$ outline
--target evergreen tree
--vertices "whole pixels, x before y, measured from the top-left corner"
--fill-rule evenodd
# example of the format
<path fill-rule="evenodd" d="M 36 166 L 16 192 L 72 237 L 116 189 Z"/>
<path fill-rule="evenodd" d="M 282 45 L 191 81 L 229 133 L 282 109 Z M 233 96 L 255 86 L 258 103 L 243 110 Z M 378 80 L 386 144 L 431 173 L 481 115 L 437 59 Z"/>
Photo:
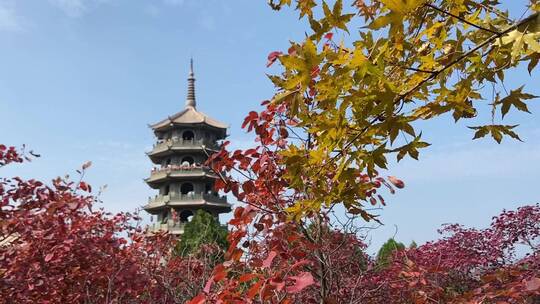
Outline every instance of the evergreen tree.
<path fill-rule="evenodd" d="M 397 250 L 401 250 L 405 249 L 405 245 L 403 243 L 395 241 L 392 237 L 387 242 L 382 245 L 378 252 L 377 257 L 377 263 L 379 267 L 383 268 L 387 265 L 389 264 L 391 257 L 392 259 L 393 252 Z"/>
<path fill-rule="evenodd" d="M 197 251 L 202 245 L 209 244 L 215 244 L 224 250 L 228 247 L 227 236 L 227 231 L 226 227 L 222 226 L 216 218 L 207 212 L 199 209 L 195 214 L 190 222 L 186 223 L 183 234 L 175 250 L 178 255 L 183 256 L 189 255 Z"/>

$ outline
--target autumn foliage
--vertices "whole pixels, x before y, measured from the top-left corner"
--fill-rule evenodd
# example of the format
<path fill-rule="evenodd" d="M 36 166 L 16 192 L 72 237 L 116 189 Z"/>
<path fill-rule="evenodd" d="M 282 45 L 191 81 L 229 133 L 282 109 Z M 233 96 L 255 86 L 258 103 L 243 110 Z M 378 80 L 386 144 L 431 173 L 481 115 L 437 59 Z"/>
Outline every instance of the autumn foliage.
<path fill-rule="evenodd" d="M 318 304 L 323 296 L 326 303 L 347 303 L 355 300 L 364 303 L 424 303 L 434 299 L 440 302 L 477 303 L 487 299 L 520 303 L 540 295 L 539 239 L 540 233 L 540 209 L 538 205 L 522 207 L 515 211 L 506 211 L 494 219 L 490 228 L 482 230 L 466 229 L 458 225 L 445 226 L 441 231 L 443 238 L 416 248 L 396 250 L 382 270 L 378 261 L 365 253 L 366 246 L 355 234 L 334 230 L 325 222 L 303 226 L 289 220 L 283 215 L 283 222 L 276 226 L 267 212 L 262 214 L 254 227 L 259 232 L 271 229 L 272 233 L 257 241 L 248 239 L 239 247 L 249 249 L 249 255 L 233 246 L 229 249 L 229 261 L 212 270 L 210 266 L 220 248 L 216 245 L 202 245 L 194 255 L 183 257 L 171 255 L 173 243 L 164 235 L 147 236 L 137 225 L 137 216 L 129 214 L 110 215 L 95 207 L 95 197 L 90 195 L 91 187 L 82 181 L 75 183 L 56 178 L 49 187 L 38 181 L 4 178 L 0 184 L 2 207 L 0 263 L 2 303 L 182 303 L 195 296 L 193 303 L 220 299 L 225 302 L 242 302 L 287 301 Z M 244 228 L 255 211 L 248 206 L 237 208 L 231 224 Z M 0 146 L 0 160 L 4 163 L 24 161 L 14 149 Z M 526 246 L 526 251 L 516 251 L 518 245 Z M 327 284 L 323 290 L 321 284 Z"/>
<path fill-rule="evenodd" d="M 0 303 L 183 303 L 193 298 L 192 304 L 204 301 L 243 302 L 268 302 L 319 303 L 324 295 L 325 303 L 464 303 L 534 303 L 540 295 L 540 205 L 524 206 L 515 211 L 505 211 L 493 219 L 491 226 L 482 230 L 465 228 L 459 225 L 446 225 L 441 230 L 442 238 L 415 248 L 403 248 L 393 251 L 382 268 L 377 259 L 365 253 L 366 245 L 355 234 L 333 229 L 325 221 L 320 228 L 316 223 L 304 227 L 288 220 L 275 227 L 268 226 L 269 217 L 263 214 L 254 226 L 255 232 L 271 228 L 272 233 L 257 241 L 248 239 L 239 247 L 246 250 L 241 259 L 236 246 L 229 250 L 229 260 L 212 270 L 211 266 L 220 250 L 217 244 L 202 244 L 194 254 L 182 257 L 172 254 L 173 242 L 164 235 L 146 235 L 137 225 L 137 216 L 129 214 L 108 214 L 95 206 L 95 197 L 89 194 L 91 187 L 82 181 L 75 183 L 56 178 L 49 187 L 38 181 L 4 178 L 0 184 L 2 203 L 1 215 L 0 284 Z M 16 163 L 24 160 L 14 149 L 0 146 L 0 161 L 8 162 L 8 156 Z M 251 211 L 247 208 L 238 208 L 232 223 L 245 228 L 239 221 Z"/>
<path fill-rule="evenodd" d="M 211 272 L 213 258 L 222 250 L 217 246 L 210 244 L 200 247 L 194 254 L 182 258 L 172 255 L 171 249 L 176 243 L 165 235 L 148 236 L 138 225 L 138 216 L 128 213 L 110 214 L 98 208 L 96 198 L 91 193 L 91 186 L 83 181 L 75 182 L 57 178 L 49 186 L 37 180 L 26 180 L 17 177 L 0 179 L 0 303 L 182 303 L 199 293 Z M 12 162 L 21 162 L 25 159 L 13 148 L 0 145 L 0 164 L 5 165 Z M 85 164 L 80 172 L 84 172 L 90 164 Z"/>
<path fill-rule="evenodd" d="M 263 111 L 248 113 L 242 126 L 258 138 L 252 149 L 228 151 L 226 145 L 209 159 L 214 171 L 222 176 L 217 188 L 231 193 L 243 204 L 235 210 L 230 226 L 228 260 L 216 269 L 206 289 L 192 303 L 210 302 L 223 303 L 263 302 L 278 303 L 461 303 L 518 302 L 535 301 L 538 294 L 538 245 L 529 245 L 528 254 L 522 258 L 514 248 L 525 239 L 536 240 L 535 224 L 524 230 L 520 226 L 536 222 L 538 206 L 525 207 L 514 213 L 505 211 L 487 230 L 466 229 L 459 226 L 447 226 L 441 231 L 449 235 L 438 241 L 410 249 L 398 250 L 384 268 L 379 267 L 368 257 L 353 252 L 362 252 L 362 244 L 349 220 L 379 221 L 371 208 L 387 205 L 387 196 L 406 184 L 395 176 L 380 177 L 379 170 L 388 168 L 389 157 L 418 159 L 421 149 L 428 147 L 413 123 L 450 113 L 454 120 L 474 120 L 483 106 L 482 88 L 490 82 L 495 92 L 491 104 L 491 124 L 471 126 L 475 139 L 489 135 L 500 144 L 504 135 L 520 140 L 514 126 L 500 123 L 511 109 L 528 112 L 527 101 L 536 97 L 524 92 L 523 86 L 505 93 L 504 80 L 506 70 L 527 61 L 529 72 L 537 66 L 540 49 L 537 41 L 540 21 L 536 12 L 520 20 L 512 20 L 494 2 L 402 0 L 354 1 L 349 8 L 343 1 L 281 0 L 269 2 L 275 11 L 292 5 L 309 24 L 309 31 L 302 42 L 291 42 L 289 50 L 270 52 L 266 66 L 280 64 L 281 73 L 269 76 L 277 91 L 273 98 L 262 103 Z M 355 242 L 334 243 L 337 236 L 358 240 L 357 251 L 344 246 Z M 352 21 L 360 18 L 366 26 L 353 34 Z M 341 263 L 357 263 L 358 267 L 335 267 Z M 347 210 L 341 217 L 334 214 L 338 206 Z M 531 1 L 531 9 L 540 10 L 537 1 Z M 353 269 L 353 275 L 343 269 Z"/>
<path fill-rule="evenodd" d="M 225 263 L 216 268 L 207 288 L 191 303 L 200 303 L 204 300 L 219 303 L 265 302 L 278 303 L 464 303 L 518 303 L 538 301 L 538 248 L 532 240 L 536 240 L 538 206 L 524 207 L 515 212 L 505 212 L 486 230 L 465 229 L 459 226 L 447 226 L 441 231 L 451 235 L 416 248 L 398 250 L 385 268 L 376 267 L 369 257 L 354 256 L 345 244 L 339 245 L 328 239 L 336 236 L 357 238 L 355 225 L 343 224 L 339 219 L 362 219 L 367 222 L 379 221 L 371 208 L 388 204 L 387 196 L 406 185 L 398 177 L 378 175 L 382 169 L 387 169 L 390 156 L 399 161 L 406 157 L 418 159 L 421 149 L 428 147 L 415 123 L 448 114 L 455 120 L 477 121 L 479 111 L 486 110 L 483 88 L 488 84 L 493 87 L 490 124 L 470 126 L 476 139 L 489 135 L 500 144 L 504 136 L 520 140 L 515 125 L 502 124 L 510 110 L 529 112 L 527 102 L 537 96 L 524 92 L 523 86 L 506 92 L 504 81 L 507 70 L 525 62 L 530 73 L 536 66 L 539 58 L 540 4 L 530 0 L 531 15 L 514 21 L 493 1 L 441 1 L 407 0 L 353 1 L 348 7 L 344 1 L 278 0 L 268 2 L 275 11 L 291 5 L 310 25 L 303 41 L 290 43 L 288 50 L 270 52 L 266 66 L 279 65 L 280 73 L 269 77 L 277 89 L 273 98 L 262 103 L 263 111 L 249 113 L 242 126 L 255 134 L 258 142 L 251 149 L 228 151 L 226 146 L 209 160 L 215 172 L 223 173 L 218 188 L 231 193 L 243 204 L 235 210 Z M 344 261 L 360 263 L 352 275 L 335 266 Z M 522 241 L 528 245 L 528 253 L 524 258 L 516 247 Z M 337 218 L 334 210 L 340 206 L 347 211 Z M 353 33 L 355 20 L 366 25 Z"/>
<path fill-rule="evenodd" d="M 405 187 L 405 182 L 398 177 L 379 174 L 389 167 L 390 159 L 419 158 L 420 152 L 429 146 L 415 123 L 447 114 L 455 120 L 471 121 L 475 140 L 489 135 L 499 144 L 505 136 L 519 140 L 515 125 L 502 122 L 510 111 L 530 112 L 526 104 L 535 97 L 522 87 L 506 90 L 504 83 L 506 72 L 525 63 L 531 73 L 540 61 L 540 3 L 530 0 L 530 15 L 513 21 L 496 1 L 437 1 L 413 0 L 345 1 L 277 0 L 268 2 L 275 11 L 291 5 L 310 26 L 303 41 L 292 42 L 288 50 L 270 52 L 267 66 L 279 66 L 281 73 L 269 76 L 276 88 L 276 95 L 262 103 L 262 111 L 250 111 L 241 126 L 257 137 L 252 149 L 229 151 L 227 141 L 206 163 L 217 174 L 216 189 L 231 193 L 239 202 L 229 223 L 227 242 L 191 245 L 178 256 L 174 252 L 175 241 L 164 235 L 148 235 L 140 226 L 137 214 L 109 214 L 97 207 L 90 184 L 57 178 L 50 186 L 35 180 L 4 178 L 0 183 L 0 303 L 422 303 L 538 303 L 540 299 L 540 205 L 530 205 L 496 215 L 486 229 L 465 228 L 457 224 L 442 226 L 440 239 L 415 247 L 397 246 L 381 260 L 367 254 L 361 232 L 380 220 L 373 207 L 382 210 L 396 191 Z M 0 166 L 25 160 L 13 147 L 0 146 Z M 479 111 L 491 109 L 489 124 L 477 122 Z M 491 101 L 483 95 L 487 83 L 494 89 Z M 366 25 L 353 34 L 354 21 Z M 229 243 L 225 252 L 218 246 Z"/>

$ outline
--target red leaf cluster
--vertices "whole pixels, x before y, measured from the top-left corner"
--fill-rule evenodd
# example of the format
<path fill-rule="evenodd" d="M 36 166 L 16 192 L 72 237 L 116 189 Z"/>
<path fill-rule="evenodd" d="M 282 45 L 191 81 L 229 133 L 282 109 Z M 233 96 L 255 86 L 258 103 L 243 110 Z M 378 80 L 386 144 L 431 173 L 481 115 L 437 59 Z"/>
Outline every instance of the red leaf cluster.
<path fill-rule="evenodd" d="M 26 180 L 15 178 L 0 178 L 0 303 L 179 303 L 187 301 L 199 293 L 210 274 L 218 248 L 205 246 L 194 257 L 180 258 L 172 255 L 173 239 L 163 235 L 148 236 L 138 225 L 139 219 L 136 215 L 127 213 L 111 214 L 95 208 L 96 198 L 89 194 L 91 187 L 83 181 L 76 183 L 58 178 L 53 181 L 51 187 L 37 180 Z M 0 164 L 24 161 L 15 149 L 1 146 Z"/>

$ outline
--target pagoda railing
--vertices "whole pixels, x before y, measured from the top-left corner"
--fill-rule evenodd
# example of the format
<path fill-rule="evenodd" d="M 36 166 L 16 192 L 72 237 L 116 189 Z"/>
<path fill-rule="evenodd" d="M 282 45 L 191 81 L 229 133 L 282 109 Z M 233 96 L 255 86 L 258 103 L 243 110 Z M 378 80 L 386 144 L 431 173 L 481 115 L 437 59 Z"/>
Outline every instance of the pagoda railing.
<path fill-rule="evenodd" d="M 227 196 L 220 196 L 212 194 L 206 193 L 196 193 L 180 194 L 174 193 L 169 195 L 157 195 L 153 198 L 149 198 L 149 204 L 154 204 L 171 202 L 186 201 L 191 201 L 204 200 L 209 202 L 220 203 L 227 203 Z"/>
<path fill-rule="evenodd" d="M 162 167 L 156 167 L 152 168 L 151 173 L 169 172 L 188 173 L 204 171 L 207 172 L 211 172 L 211 171 L 207 166 L 203 166 L 199 164 L 194 164 L 192 165 L 169 165 Z"/>
<path fill-rule="evenodd" d="M 184 232 L 185 224 L 177 221 L 176 222 L 170 219 L 165 223 L 153 223 L 148 226 L 148 231 L 152 233 L 155 233 L 161 231 L 165 231 L 174 234 L 181 234 Z"/>
<path fill-rule="evenodd" d="M 157 167 L 152 169 L 150 176 L 147 180 L 147 182 L 151 182 L 169 177 L 178 177 L 199 176 L 203 175 L 215 177 L 215 174 L 212 170 L 205 166 L 197 165 L 186 166 L 174 165 L 169 165 L 166 167 Z"/>
<path fill-rule="evenodd" d="M 154 182 L 168 178 L 182 178 L 199 176 L 206 176 L 214 178 L 218 176 L 209 168 L 205 166 L 196 165 L 192 166 L 186 166 L 171 165 L 161 168 L 157 167 L 152 170 L 150 174 L 150 177 L 146 179 L 146 182 Z"/>
<path fill-rule="evenodd" d="M 207 139 L 191 139 L 175 138 L 171 138 L 173 139 L 161 140 L 154 144 L 154 149 L 160 149 L 170 147 L 200 147 L 204 145 L 205 147 L 213 149 L 220 149 L 218 144 Z"/>

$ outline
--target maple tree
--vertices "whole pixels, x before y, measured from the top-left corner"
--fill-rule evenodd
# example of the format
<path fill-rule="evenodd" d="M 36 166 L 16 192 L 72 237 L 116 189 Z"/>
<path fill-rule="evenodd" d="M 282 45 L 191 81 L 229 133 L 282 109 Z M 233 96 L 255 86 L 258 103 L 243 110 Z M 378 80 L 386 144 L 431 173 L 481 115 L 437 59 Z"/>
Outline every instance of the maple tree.
<path fill-rule="evenodd" d="M 540 3 L 531 0 L 528 8 L 533 13 L 519 20 L 512 20 L 496 1 L 443 1 L 409 0 L 351 1 L 347 5 L 338 0 L 331 5 L 325 1 L 303 0 L 279 0 L 268 2 L 275 11 L 292 5 L 310 25 L 304 41 L 292 42 L 287 52 L 276 51 L 269 54 L 267 66 L 279 63 L 282 69 L 281 74 L 269 76 L 277 91 L 273 98 L 262 103 L 263 111 L 249 113 L 242 126 L 257 135 L 257 145 L 250 149 L 228 151 L 226 142 L 221 152 L 213 155 L 208 162 L 221 177 L 218 188 L 234 194 L 243 205 L 235 209 L 225 263 L 217 267 L 205 290 L 191 303 L 213 302 L 222 303 L 260 302 L 293 303 L 308 289 L 316 289 L 317 296 L 310 300 L 317 303 L 336 303 L 344 298 L 333 293 L 335 279 L 332 269 L 334 251 L 327 252 L 323 235 L 332 224 L 330 218 L 336 205 L 344 207 L 348 215 L 370 221 L 378 221 L 370 208 L 384 206 L 383 187 L 392 193 L 406 185 L 395 176 L 381 177 L 379 171 L 387 168 L 389 157 L 418 159 L 421 149 L 430 146 L 422 137 L 416 122 L 433 119 L 447 113 L 455 120 L 477 121 L 486 107 L 490 116 L 489 124 L 471 123 L 475 139 L 489 135 L 500 144 L 504 136 L 520 140 L 515 130 L 517 126 L 503 123 L 510 110 L 529 112 L 527 102 L 537 97 L 519 87 L 505 94 L 504 80 L 507 71 L 523 63 L 528 64 L 529 73 L 536 67 L 540 57 Z M 409 280 L 398 288 L 414 287 L 413 293 L 396 298 L 394 303 L 431 303 L 433 291 L 421 289 L 422 284 L 435 288 L 420 274 L 436 270 L 425 270 L 411 259 L 408 272 L 403 265 L 388 268 L 395 273 L 419 279 L 418 284 Z M 471 248 L 475 248 L 475 233 L 454 228 L 456 233 L 469 237 Z M 374 286 L 389 294 L 394 291 L 380 282 Z M 450 297 L 457 298 L 469 290 L 466 285 Z M 493 96 L 488 98 L 482 88 L 487 85 L 493 88 Z M 428 258 L 428 251 L 419 251 L 421 247 L 397 252 L 420 252 Z M 366 24 L 353 34 L 353 24 Z M 514 284 L 524 278 L 519 275 L 510 280 Z M 507 275 L 514 272 L 501 266 L 500 270 Z M 474 256 L 469 256 L 472 260 L 464 264 L 476 266 Z M 531 277 L 529 282 L 535 287 L 537 277 Z M 446 268 L 441 275 L 449 275 L 452 269 Z M 458 272 L 465 284 L 469 278 Z M 500 286 L 497 292 L 511 290 Z M 477 258 L 486 259 L 484 251 Z M 346 37 L 340 40 L 333 38 L 339 35 Z M 492 250 L 505 250 L 499 245 Z"/>

